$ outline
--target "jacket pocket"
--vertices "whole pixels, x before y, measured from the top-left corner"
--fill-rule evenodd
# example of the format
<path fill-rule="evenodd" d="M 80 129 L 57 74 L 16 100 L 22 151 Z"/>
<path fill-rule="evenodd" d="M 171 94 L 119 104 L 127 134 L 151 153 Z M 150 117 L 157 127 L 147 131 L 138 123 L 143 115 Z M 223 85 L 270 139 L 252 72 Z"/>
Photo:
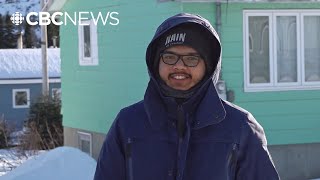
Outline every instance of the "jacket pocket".
<path fill-rule="evenodd" d="M 127 138 L 125 147 L 126 147 L 125 154 L 126 152 L 126 165 L 127 169 L 126 174 L 127 180 L 142 180 L 146 179 L 155 180 L 163 180 L 172 178 L 172 171 L 174 167 L 175 157 L 175 147 L 174 143 L 169 141 L 165 139 L 160 139 L 149 137 L 144 138 L 130 137 L 132 138 Z"/>
<path fill-rule="evenodd" d="M 188 153 L 186 168 L 185 172 L 187 177 L 186 180 L 234 180 L 238 150 L 238 144 L 229 140 L 225 139 L 214 139 L 205 138 L 201 139 L 194 139 L 190 145 Z"/>

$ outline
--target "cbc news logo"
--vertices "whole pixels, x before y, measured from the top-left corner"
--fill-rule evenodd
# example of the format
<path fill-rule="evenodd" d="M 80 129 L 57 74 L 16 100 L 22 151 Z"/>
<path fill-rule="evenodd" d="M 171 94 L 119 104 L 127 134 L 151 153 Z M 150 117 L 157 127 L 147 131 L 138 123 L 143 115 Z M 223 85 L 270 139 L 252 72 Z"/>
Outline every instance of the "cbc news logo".
<path fill-rule="evenodd" d="M 59 26 L 62 25 L 66 25 L 69 23 L 76 25 L 89 25 L 87 21 L 92 21 L 96 26 L 100 20 L 103 25 L 109 24 L 115 26 L 113 25 L 118 25 L 120 21 L 117 17 L 120 14 L 117 12 L 109 12 L 109 11 L 104 13 L 100 12 L 96 13 L 90 12 L 74 12 L 70 14 L 66 12 L 55 12 L 51 14 L 48 12 L 30 12 L 24 17 L 20 12 L 16 12 L 11 16 L 11 20 L 14 25 L 18 25 L 22 24 L 25 19 L 26 23 L 30 25 L 48 25 L 51 23 Z"/>
<path fill-rule="evenodd" d="M 14 25 L 18 25 L 22 24 L 22 23 L 24 19 L 23 15 L 21 13 L 17 12 L 13 13 L 15 14 L 12 14 L 11 18 L 10 18 L 12 22 Z"/>

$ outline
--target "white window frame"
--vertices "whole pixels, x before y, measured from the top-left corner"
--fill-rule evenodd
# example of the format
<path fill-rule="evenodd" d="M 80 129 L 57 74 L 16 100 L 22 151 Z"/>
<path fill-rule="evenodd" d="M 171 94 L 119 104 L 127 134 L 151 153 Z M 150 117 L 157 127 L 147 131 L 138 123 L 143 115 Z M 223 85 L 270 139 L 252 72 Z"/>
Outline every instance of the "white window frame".
<path fill-rule="evenodd" d="M 317 12 L 309 11 L 311 12 L 307 12 L 301 15 L 301 30 L 303 33 L 304 36 L 304 17 L 307 16 L 320 16 L 320 11 L 315 11 Z M 303 63 L 303 65 L 301 69 L 302 73 L 303 85 L 308 86 L 319 86 L 319 82 L 308 82 L 304 81 L 305 79 L 305 63 Z M 305 50 L 304 42 L 303 40 L 301 43 L 301 49 Z M 304 51 L 302 51 L 301 54 L 302 57 L 305 57 Z M 304 62 L 304 59 L 303 60 Z"/>
<path fill-rule="evenodd" d="M 85 20 L 80 22 L 78 26 L 78 37 L 79 43 L 78 41 L 79 49 L 79 65 L 82 66 L 94 66 L 99 65 L 98 56 L 98 47 L 97 30 L 97 26 L 94 22 L 93 20 Z M 84 54 L 84 45 L 83 24 L 86 24 L 90 26 L 90 43 L 91 53 L 91 57 L 85 57 Z"/>
<path fill-rule="evenodd" d="M 78 146 L 80 150 L 84 152 L 81 148 L 81 140 L 85 141 L 89 141 L 90 146 L 90 150 L 89 155 L 92 156 L 92 135 L 89 133 L 79 131 L 77 132 L 78 136 Z"/>
<path fill-rule="evenodd" d="M 29 108 L 30 106 L 30 89 L 12 89 L 12 100 L 13 108 L 17 109 L 22 108 Z M 27 104 L 25 105 L 16 105 L 15 96 L 16 92 L 26 92 L 27 94 Z"/>
<path fill-rule="evenodd" d="M 249 92 L 280 91 L 297 90 L 316 90 L 320 89 L 320 82 L 305 82 L 304 57 L 304 17 L 307 16 L 320 16 L 320 10 L 243 10 L 243 33 L 244 41 L 243 39 L 244 65 L 244 92 Z M 277 48 L 276 39 L 276 16 L 296 16 L 297 28 L 297 82 L 281 83 L 277 83 L 277 56 L 276 52 Z M 253 17 L 256 16 L 269 16 L 269 51 L 270 83 L 250 83 L 249 50 L 249 17 Z"/>
<path fill-rule="evenodd" d="M 301 52 L 300 39 L 302 38 L 297 38 L 297 63 L 297 82 L 285 82 L 279 83 L 277 77 L 278 79 L 278 73 L 277 68 L 278 70 L 278 63 L 277 65 L 278 60 L 276 52 L 277 50 L 277 44 L 278 43 L 274 42 L 273 47 L 273 52 L 274 65 L 273 70 L 274 68 L 274 81 L 273 81 L 276 87 L 282 87 L 299 86 L 301 83 L 301 63 L 302 65 L 301 58 Z M 283 12 L 281 13 L 273 13 L 273 17 L 274 27 L 272 30 L 274 30 L 273 35 L 276 35 L 277 32 L 275 31 L 277 28 L 276 18 L 279 16 L 283 16 L 296 17 L 296 27 L 297 37 L 301 37 L 301 31 L 298 29 L 300 28 L 299 13 L 287 12 Z"/>

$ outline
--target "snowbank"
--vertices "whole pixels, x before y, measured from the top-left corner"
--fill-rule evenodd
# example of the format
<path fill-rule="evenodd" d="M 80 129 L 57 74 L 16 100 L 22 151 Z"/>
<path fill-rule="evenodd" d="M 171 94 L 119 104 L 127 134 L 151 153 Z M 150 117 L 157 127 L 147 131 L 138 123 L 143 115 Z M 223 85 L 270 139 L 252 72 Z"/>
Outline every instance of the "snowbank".
<path fill-rule="evenodd" d="M 2 176 L 0 176 L 0 180 L 58 180 L 69 180 L 73 179 L 80 180 L 92 180 L 94 175 L 96 165 L 96 161 L 88 155 L 77 149 L 69 147 L 60 147 L 44 153 L 34 158 L 27 161 L 12 171 Z"/>

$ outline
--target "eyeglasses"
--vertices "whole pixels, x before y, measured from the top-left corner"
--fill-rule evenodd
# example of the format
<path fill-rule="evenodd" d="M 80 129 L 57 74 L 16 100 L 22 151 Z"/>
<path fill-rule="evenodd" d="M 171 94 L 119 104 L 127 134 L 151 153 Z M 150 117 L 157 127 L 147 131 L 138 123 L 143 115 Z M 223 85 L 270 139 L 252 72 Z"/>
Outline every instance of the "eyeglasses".
<path fill-rule="evenodd" d="M 161 53 L 160 56 L 162 60 L 165 64 L 171 65 L 175 65 L 179 60 L 180 59 L 181 59 L 185 66 L 190 67 L 194 67 L 198 65 L 201 59 L 202 59 L 200 55 L 180 55 L 170 52 L 163 52 L 165 53 Z"/>

